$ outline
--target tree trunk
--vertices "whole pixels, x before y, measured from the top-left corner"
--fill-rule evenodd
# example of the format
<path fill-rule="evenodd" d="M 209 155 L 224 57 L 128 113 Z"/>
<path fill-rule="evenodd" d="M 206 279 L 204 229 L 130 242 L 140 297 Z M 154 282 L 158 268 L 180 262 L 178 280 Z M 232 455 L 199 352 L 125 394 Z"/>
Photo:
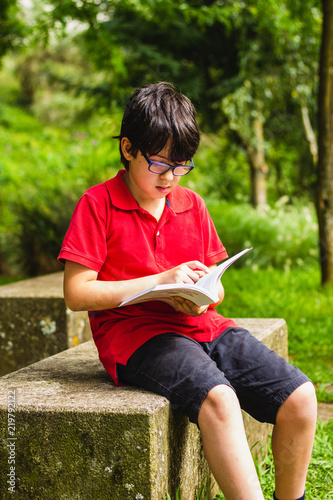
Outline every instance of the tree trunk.
<path fill-rule="evenodd" d="M 318 146 L 317 139 L 312 126 L 309 116 L 308 108 L 304 105 L 301 106 L 302 119 L 306 135 L 309 145 L 311 154 L 313 159 L 313 163 L 315 167 L 317 167 L 318 161 Z"/>
<path fill-rule="evenodd" d="M 316 204 L 319 227 L 319 242 L 321 273 L 321 280 L 324 285 L 333 285 L 333 0 L 323 0 L 323 27 L 320 60 L 319 96 L 318 100 L 319 108 L 318 149 L 318 173 L 317 202 Z"/>
<path fill-rule="evenodd" d="M 268 168 L 265 162 L 264 147 L 263 124 L 258 118 L 253 124 L 255 141 L 255 147 L 247 146 L 247 150 L 251 171 L 251 201 L 253 206 L 260 209 L 267 205 L 267 186 L 266 179 L 267 181 Z"/>
<path fill-rule="evenodd" d="M 254 168 L 251 163 L 251 202 L 253 206 L 259 209 L 267 206 L 267 195 L 266 176 L 261 170 Z"/>
<path fill-rule="evenodd" d="M 267 207 L 267 177 L 269 169 L 265 162 L 264 141 L 263 124 L 261 119 L 255 119 L 252 124 L 251 135 L 251 139 L 250 139 L 236 127 L 231 127 L 245 151 L 246 151 L 250 167 L 251 193 L 251 202 L 254 207 L 259 209 Z"/>

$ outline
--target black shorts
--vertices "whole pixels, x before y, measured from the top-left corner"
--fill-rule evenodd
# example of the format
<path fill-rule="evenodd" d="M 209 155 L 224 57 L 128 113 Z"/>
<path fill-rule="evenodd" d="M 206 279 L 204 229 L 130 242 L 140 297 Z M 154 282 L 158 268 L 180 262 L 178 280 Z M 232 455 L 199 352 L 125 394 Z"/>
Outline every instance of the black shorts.
<path fill-rule="evenodd" d="M 174 333 L 168 333 L 155 336 L 138 349 L 129 359 L 126 366 L 117 364 L 119 382 L 141 387 L 166 397 L 174 407 L 179 408 L 189 417 L 190 421 L 198 425 L 198 416 L 201 405 L 210 390 L 220 384 L 229 385 L 236 393 L 242 408 L 258 421 L 275 424 L 277 412 L 280 406 L 295 389 L 309 380 L 301 371 L 271 350 L 244 329 L 236 327 L 228 329 L 211 342 L 198 342 L 188 337 Z"/>

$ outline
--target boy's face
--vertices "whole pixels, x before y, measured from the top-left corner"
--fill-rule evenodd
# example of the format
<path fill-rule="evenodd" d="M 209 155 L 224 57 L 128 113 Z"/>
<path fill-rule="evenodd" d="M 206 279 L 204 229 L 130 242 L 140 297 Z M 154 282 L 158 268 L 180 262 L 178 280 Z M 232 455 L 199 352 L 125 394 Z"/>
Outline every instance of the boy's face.
<path fill-rule="evenodd" d="M 135 158 L 129 151 L 130 143 L 127 138 L 122 138 L 122 148 L 124 156 L 129 162 L 129 168 L 124 177 L 125 182 L 128 188 L 136 200 L 140 204 L 149 201 L 162 199 L 170 193 L 178 184 L 180 180 L 180 176 L 173 176 L 172 169 L 162 174 L 156 174 L 148 170 L 148 163 L 140 151 Z M 149 159 L 164 163 L 169 163 L 169 147 L 168 144 L 156 155 L 149 156 Z"/>

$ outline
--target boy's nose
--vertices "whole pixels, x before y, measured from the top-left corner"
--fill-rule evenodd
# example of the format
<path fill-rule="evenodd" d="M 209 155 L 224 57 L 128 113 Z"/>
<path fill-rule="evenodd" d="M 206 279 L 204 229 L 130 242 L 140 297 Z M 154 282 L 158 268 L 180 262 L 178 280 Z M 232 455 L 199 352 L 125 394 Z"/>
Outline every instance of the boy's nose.
<path fill-rule="evenodd" d="M 172 169 L 169 169 L 169 170 L 161 174 L 160 175 L 161 178 L 168 180 L 173 180 L 173 176 L 174 177 Z"/>

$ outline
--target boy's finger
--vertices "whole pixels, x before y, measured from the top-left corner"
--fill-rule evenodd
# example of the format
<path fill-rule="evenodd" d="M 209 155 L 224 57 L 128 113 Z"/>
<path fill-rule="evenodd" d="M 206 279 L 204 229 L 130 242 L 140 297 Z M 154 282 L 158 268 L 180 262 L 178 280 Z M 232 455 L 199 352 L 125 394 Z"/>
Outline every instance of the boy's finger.
<path fill-rule="evenodd" d="M 210 273 L 210 269 L 204 264 L 199 261 L 191 261 L 187 263 L 187 266 L 196 271 L 202 271 L 205 273 Z"/>

